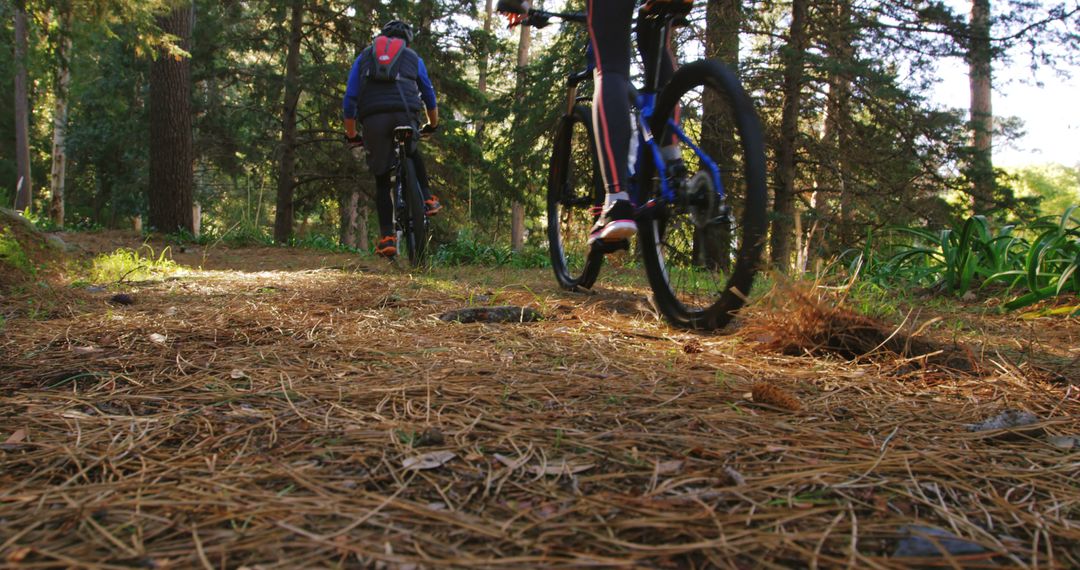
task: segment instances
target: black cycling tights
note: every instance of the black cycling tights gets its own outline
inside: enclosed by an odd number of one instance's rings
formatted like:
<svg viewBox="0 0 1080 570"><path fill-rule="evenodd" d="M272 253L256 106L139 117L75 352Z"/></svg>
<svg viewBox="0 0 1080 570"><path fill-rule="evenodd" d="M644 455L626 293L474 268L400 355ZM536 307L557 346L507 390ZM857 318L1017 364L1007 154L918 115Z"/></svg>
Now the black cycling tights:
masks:
<svg viewBox="0 0 1080 570"><path fill-rule="evenodd" d="M608 194L627 190L630 138L632 134L629 97L630 32L636 0L589 0L587 5L589 34L596 63L594 78L593 120L602 174ZM674 60L669 46L661 53L660 74L662 85L669 79L674 70ZM638 32L639 50L655 40L654 31L640 25Z"/></svg>

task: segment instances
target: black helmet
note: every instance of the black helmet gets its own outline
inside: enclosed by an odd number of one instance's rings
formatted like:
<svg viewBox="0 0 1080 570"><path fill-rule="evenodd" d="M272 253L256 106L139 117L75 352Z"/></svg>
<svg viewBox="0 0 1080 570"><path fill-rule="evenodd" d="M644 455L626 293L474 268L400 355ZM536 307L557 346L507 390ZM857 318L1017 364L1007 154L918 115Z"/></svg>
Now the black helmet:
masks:
<svg viewBox="0 0 1080 570"><path fill-rule="evenodd" d="M406 44L411 44L414 35L410 25L401 21L393 20L384 25L381 30L381 35L389 37L396 37L405 40Z"/></svg>

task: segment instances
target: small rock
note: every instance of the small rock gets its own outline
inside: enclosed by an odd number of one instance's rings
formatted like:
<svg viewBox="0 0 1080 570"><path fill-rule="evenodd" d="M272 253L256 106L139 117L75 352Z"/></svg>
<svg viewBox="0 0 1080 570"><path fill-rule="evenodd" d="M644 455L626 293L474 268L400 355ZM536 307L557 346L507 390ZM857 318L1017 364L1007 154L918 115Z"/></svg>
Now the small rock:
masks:
<svg viewBox="0 0 1080 570"><path fill-rule="evenodd" d="M120 293L112 296L109 300L110 303L127 306L132 305L136 302L130 294Z"/></svg>
<svg viewBox="0 0 1080 570"><path fill-rule="evenodd" d="M499 306L498 307L470 308L450 311L440 316L441 320L448 322L471 323L477 322L500 323L518 323L539 321L542 317L538 311L527 307Z"/></svg>
<svg viewBox="0 0 1080 570"><path fill-rule="evenodd" d="M438 428L433 427L423 431L417 439L415 444L417 447L428 446L442 446L445 442L445 436Z"/></svg>

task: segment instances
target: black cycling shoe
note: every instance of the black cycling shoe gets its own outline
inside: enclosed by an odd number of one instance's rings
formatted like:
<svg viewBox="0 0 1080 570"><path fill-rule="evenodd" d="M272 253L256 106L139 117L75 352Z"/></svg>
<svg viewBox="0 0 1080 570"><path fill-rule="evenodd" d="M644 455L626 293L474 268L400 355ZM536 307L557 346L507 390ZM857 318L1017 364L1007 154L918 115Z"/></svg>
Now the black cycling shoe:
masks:
<svg viewBox="0 0 1080 570"><path fill-rule="evenodd" d="M637 233L637 226L634 220L635 208L629 200L616 200L605 206L600 216L591 231L588 242L590 245L598 241L602 241L606 243L614 243L627 240Z"/></svg>

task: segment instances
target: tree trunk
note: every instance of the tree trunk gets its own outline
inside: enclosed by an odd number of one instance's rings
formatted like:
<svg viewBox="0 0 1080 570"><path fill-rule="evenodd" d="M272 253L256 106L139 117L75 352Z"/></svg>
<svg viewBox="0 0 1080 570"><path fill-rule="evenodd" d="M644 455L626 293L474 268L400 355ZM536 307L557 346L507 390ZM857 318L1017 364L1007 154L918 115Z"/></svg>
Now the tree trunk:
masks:
<svg viewBox="0 0 1080 570"><path fill-rule="evenodd" d="M370 211L366 201L359 208L357 231L358 238L356 247L361 251L370 251L370 243L368 222Z"/></svg>
<svg viewBox="0 0 1080 570"><path fill-rule="evenodd" d="M341 216L341 243L348 247L357 248L357 231L359 223L359 210L360 194L359 189L353 187L346 191L340 202Z"/></svg>
<svg viewBox="0 0 1080 570"><path fill-rule="evenodd" d="M792 251L792 230L794 219L794 191L796 171L796 152L803 72L803 62L807 46L807 29L808 9L807 0L793 0L791 24L788 41L781 54L784 62L783 79L783 102L776 172L776 187L773 211L774 215L771 239L771 260L775 269L786 273L790 267Z"/></svg>
<svg viewBox="0 0 1080 570"><path fill-rule="evenodd" d="M57 46L57 68L55 80L55 101L53 123L52 167L50 180L51 188L51 200L49 212L53 224L62 228L64 224L65 212L65 199L64 195L67 160L65 142L68 114L68 96L70 81L71 25L72 12L70 4L61 3L59 18L59 36Z"/></svg>
<svg viewBox="0 0 1080 570"><path fill-rule="evenodd" d="M992 54L990 36L991 27L990 16L990 0L973 0L970 24L971 34L968 56L970 85L970 98L971 104L970 115L973 144L970 171L975 214L985 214L994 208L994 179L992 157L992 139L993 119L991 99L992 95Z"/></svg>
<svg viewBox="0 0 1080 570"><path fill-rule="evenodd" d="M16 0L14 19L14 59L15 66L14 89L15 131L16 145L17 187L15 205L16 211L25 211L30 208L32 200L32 182L29 143L29 113L27 61L28 49L28 26L25 0Z"/></svg>
<svg viewBox="0 0 1080 570"><path fill-rule="evenodd" d="M492 46L494 39L491 32L493 24L493 0L486 0L485 7L483 30L483 45L480 57L477 88L481 96L486 98L488 90L488 79ZM486 122L486 117L482 115L476 122L475 135L478 146L482 147ZM485 113L487 107L485 103Z"/></svg>
<svg viewBox="0 0 1080 570"><path fill-rule="evenodd" d="M518 53L517 101L519 110L524 105L525 93L525 82L526 78L525 67L528 65L531 39L531 26L520 26L521 30ZM524 204L515 199L511 206L511 243L513 251L518 252L522 250L524 245L524 225L525 217ZM518 112L514 122L520 124L522 113ZM515 128L515 132L521 132L521 128Z"/></svg>
<svg viewBox="0 0 1080 570"><path fill-rule="evenodd" d="M148 201L149 205L149 223L156 231L169 233L181 230L193 231L193 131L192 127L190 59L162 52L152 64L150 74L150 148ZM168 14L158 18L158 25L165 32L177 37L181 48L189 50L193 16L193 5L187 4L178 7Z"/></svg>
<svg viewBox="0 0 1080 570"><path fill-rule="evenodd" d="M850 0L840 0L835 7L828 8L832 22L826 26L825 49L827 57L833 62L828 79L828 92L826 98L826 112L821 138L823 157L817 170L815 191L811 199L815 220L811 226L806 247L827 254L834 253L838 248L852 243L852 221L853 211L848 180L850 176L846 153L849 151L852 79L849 67L853 64L854 50ZM840 219L836 219L836 203L839 203ZM806 259L814 257L812 251Z"/></svg>
<svg viewBox="0 0 1080 570"><path fill-rule="evenodd" d="M282 121L281 146L274 231L274 240L279 243L286 243L293 232L296 151L297 127L297 108L300 94L299 77L299 69L304 5L303 0L293 0L291 8L290 32L286 62L284 99Z"/></svg>
<svg viewBox="0 0 1080 570"><path fill-rule="evenodd" d="M704 94L701 145L704 152L713 158L721 168L721 181L729 198L728 205L733 207L736 196L728 193L736 189L738 167L743 159L736 154L735 126L731 116L725 111L726 103L713 91L709 90ZM739 61L739 35L742 19L741 0L708 0L706 7L706 57L717 58L737 73ZM731 228L727 225L711 225L705 230L698 229L694 244L700 241L707 246L703 248L695 246L703 256L702 262L706 267L728 271L731 265Z"/></svg>

